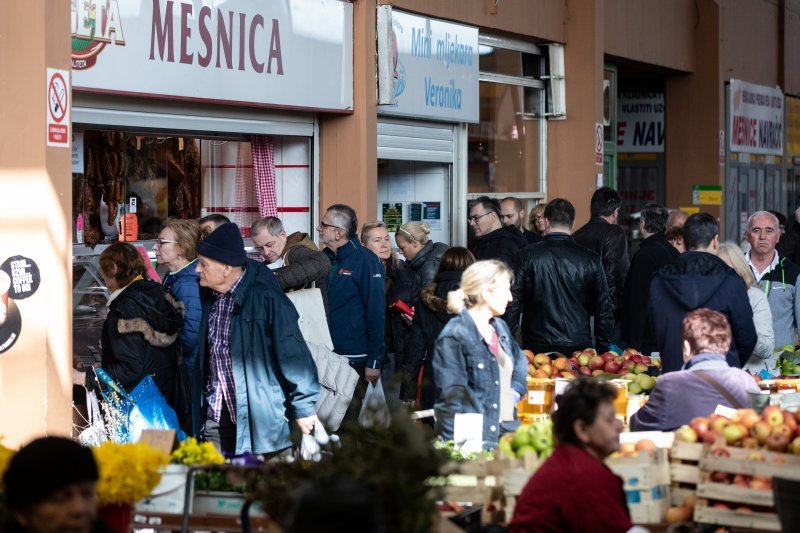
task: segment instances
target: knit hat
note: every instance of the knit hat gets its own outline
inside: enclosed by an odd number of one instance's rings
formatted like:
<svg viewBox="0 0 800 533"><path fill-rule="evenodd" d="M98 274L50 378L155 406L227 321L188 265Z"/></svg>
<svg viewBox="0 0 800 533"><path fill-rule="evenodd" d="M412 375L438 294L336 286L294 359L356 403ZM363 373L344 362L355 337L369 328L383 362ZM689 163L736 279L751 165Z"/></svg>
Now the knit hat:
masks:
<svg viewBox="0 0 800 533"><path fill-rule="evenodd" d="M230 266L244 266L248 260L244 250L244 246L239 227L234 223L226 223L219 226L209 235L198 243L197 248L198 255L210 258Z"/></svg>
<svg viewBox="0 0 800 533"><path fill-rule="evenodd" d="M58 437L45 437L34 440L22 448L13 456L3 477L8 508L19 510L44 499L54 492L74 483L98 480L98 469L91 450L70 439Z"/></svg>

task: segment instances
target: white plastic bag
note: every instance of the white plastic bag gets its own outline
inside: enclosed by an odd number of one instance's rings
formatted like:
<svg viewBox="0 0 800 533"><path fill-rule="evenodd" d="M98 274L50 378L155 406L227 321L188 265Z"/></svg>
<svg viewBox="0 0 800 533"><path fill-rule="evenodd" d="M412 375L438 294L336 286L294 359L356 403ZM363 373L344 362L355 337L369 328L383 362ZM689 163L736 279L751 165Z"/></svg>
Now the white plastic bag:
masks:
<svg viewBox="0 0 800 533"><path fill-rule="evenodd" d="M380 379L368 385L362 404L358 420L359 424L363 427L386 427L390 424L391 418Z"/></svg>
<svg viewBox="0 0 800 533"><path fill-rule="evenodd" d="M79 433L79 442L85 446L98 446L102 443L108 440L107 434L102 414L100 410L99 403L95 391L87 391L86 396L87 403L88 427Z"/></svg>
<svg viewBox="0 0 800 533"><path fill-rule="evenodd" d="M331 439L321 422L317 421L314 426L313 434L303 434L300 449L300 456L303 460L312 461L319 461L321 457L321 445L325 445L329 443Z"/></svg>

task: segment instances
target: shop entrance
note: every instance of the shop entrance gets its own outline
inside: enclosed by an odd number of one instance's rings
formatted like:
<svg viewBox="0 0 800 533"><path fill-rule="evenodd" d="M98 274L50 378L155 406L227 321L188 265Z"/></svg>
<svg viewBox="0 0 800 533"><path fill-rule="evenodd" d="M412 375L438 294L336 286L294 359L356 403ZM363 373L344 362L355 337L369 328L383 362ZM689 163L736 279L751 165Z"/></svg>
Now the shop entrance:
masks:
<svg viewBox="0 0 800 533"><path fill-rule="evenodd" d="M743 237L748 216L756 211L769 210L783 212L786 204L786 193L782 185L781 176L781 169L780 165L755 162L734 160L729 162L727 169L725 188L725 239L740 243Z"/></svg>

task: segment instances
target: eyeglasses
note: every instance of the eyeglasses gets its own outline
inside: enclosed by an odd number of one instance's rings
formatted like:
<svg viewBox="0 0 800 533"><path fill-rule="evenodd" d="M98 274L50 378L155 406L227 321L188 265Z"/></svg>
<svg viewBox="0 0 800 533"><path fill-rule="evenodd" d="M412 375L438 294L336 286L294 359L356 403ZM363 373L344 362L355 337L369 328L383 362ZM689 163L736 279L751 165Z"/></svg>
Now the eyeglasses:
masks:
<svg viewBox="0 0 800 533"><path fill-rule="evenodd" d="M488 212L486 212L480 215L469 216L468 218L468 222L477 223L479 219L492 213L492 211Z"/></svg>
<svg viewBox="0 0 800 533"><path fill-rule="evenodd" d="M156 238L155 241L156 246L160 247L164 244L175 243L178 241L158 238Z"/></svg>
<svg viewBox="0 0 800 533"><path fill-rule="evenodd" d="M342 230L339 226L328 224L322 221L320 221L318 225L318 229L323 229L328 227L331 228Z"/></svg>

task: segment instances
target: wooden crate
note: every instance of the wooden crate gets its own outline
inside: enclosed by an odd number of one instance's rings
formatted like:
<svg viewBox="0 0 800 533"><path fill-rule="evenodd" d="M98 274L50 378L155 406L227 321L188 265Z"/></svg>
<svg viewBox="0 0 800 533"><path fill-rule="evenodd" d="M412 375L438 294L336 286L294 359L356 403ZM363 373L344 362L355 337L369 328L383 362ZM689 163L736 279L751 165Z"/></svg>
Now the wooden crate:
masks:
<svg viewBox="0 0 800 533"><path fill-rule="evenodd" d="M641 453L634 457L621 457L605 460L611 471L623 478L623 486L632 522L636 524L649 524L661 522L671 502L670 495L670 476L667 449L660 448L651 453Z"/></svg>
<svg viewBox="0 0 800 533"><path fill-rule="evenodd" d="M709 501L704 499L698 499L694 514L694 521L697 523L719 525L751 529L771 531L781 531L781 526L777 514L773 513L755 512L741 512L733 510L723 509L719 509L712 507Z"/></svg>
<svg viewBox="0 0 800 533"><path fill-rule="evenodd" d="M712 472L722 472L735 475L772 477L777 476L790 479L800 480L800 457L794 455L758 450L730 447L718 443L705 449L699 462L700 474L700 481L697 486L698 501L694 515L695 522L728 526L779 531L781 527L775 508L773 491L768 489L756 489L713 480ZM733 508L723 509L713 507L716 502L721 502ZM763 460L757 460L752 457L758 453ZM746 507L746 512L743 508L737 511L737 507Z"/></svg>
<svg viewBox="0 0 800 533"><path fill-rule="evenodd" d="M696 487L700 480L699 462L704 452L706 445L699 443L690 443L675 440L670 451L670 463L669 467L671 484L671 505L676 506L681 505L686 497L696 493Z"/></svg>
<svg viewBox="0 0 800 533"><path fill-rule="evenodd" d="M513 514L517 499L522 492L525 486L534 473L534 470L523 468L514 468L504 472L502 481L503 485L504 507L506 514L506 519L509 521Z"/></svg>
<svg viewBox="0 0 800 533"><path fill-rule="evenodd" d="M511 459L497 455L491 460L481 457L475 460L458 463L451 463L445 467L444 471L448 476L447 483L444 487L444 500L452 502L467 502L487 504L493 503L495 507L502 508L504 499L503 486L504 477L506 472L528 471L531 475L541 463L533 453L522 459Z"/></svg>

